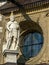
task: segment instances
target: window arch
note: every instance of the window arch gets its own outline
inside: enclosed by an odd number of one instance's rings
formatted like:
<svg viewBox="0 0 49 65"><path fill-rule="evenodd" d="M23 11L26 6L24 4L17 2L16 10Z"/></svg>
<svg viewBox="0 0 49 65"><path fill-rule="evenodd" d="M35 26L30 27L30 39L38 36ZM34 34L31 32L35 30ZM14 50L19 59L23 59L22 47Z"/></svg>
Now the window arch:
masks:
<svg viewBox="0 0 49 65"><path fill-rule="evenodd" d="M23 39L23 41L22 39L23 43L21 47L22 51L22 53L24 56L24 57L28 59L37 55L40 51L42 47L43 43L43 37L41 33L37 32L32 32L27 34L26 34Z"/></svg>

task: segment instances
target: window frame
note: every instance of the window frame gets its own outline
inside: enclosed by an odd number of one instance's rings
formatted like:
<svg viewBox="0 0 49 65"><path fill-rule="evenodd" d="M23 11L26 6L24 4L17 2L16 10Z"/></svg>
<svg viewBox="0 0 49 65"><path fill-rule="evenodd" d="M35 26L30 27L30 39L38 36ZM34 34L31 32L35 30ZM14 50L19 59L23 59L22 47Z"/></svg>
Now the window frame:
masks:
<svg viewBox="0 0 49 65"><path fill-rule="evenodd" d="M31 30L27 30L23 31L22 38L22 40L24 40L23 39L27 34L36 32L42 35L42 37L43 37L42 33L40 31L29 29ZM29 59L25 58L24 53L23 55L21 47L20 45L20 50L25 60L29 60L30 58ZM23 41L20 41L22 42L22 46L23 45ZM38 56L38 55L40 52L36 55ZM32 58L34 58L33 56ZM44 41L44 38L43 39ZM41 51L41 50L40 49L40 51ZM35 57L36 57L36 56L35 55Z"/></svg>

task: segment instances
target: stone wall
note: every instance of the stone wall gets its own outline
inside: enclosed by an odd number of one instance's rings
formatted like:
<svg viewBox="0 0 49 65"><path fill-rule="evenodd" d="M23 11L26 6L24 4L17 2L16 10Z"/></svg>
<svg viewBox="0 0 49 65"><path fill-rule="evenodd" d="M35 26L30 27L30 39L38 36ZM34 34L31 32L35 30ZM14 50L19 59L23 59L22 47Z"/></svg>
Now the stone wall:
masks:
<svg viewBox="0 0 49 65"><path fill-rule="evenodd" d="M38 24L41 28L43 32L44 42L43 41L43 46L40 52L36 57L32 58L29 58L31 59L27 61L26 64L30 64L31 65L37 63L35 64L44 63L49 63L49 11L48 13L49 9L45 11L33 12L30 13L29 11L26 16L26 14L22 15L23 14L15 14L15 18L17 19L14 19L20 23L22 23L24 21L28 21L32 22L30 21L34 22L33 21ZM2 43L1 43L0 44L0 50L2 50L2 44L4 41L5 41L4 37L5 39L5 33L3 33L2 37L0 33L0 35L2 38ZM5 23L8 22L9 18L9 16L5 16L5 21L1 24L3 24L3 29L5 29ZM3 59L1 58L3 58L1 52L3 51L0 51L0 58L1 56L0 61L1 59L0 63L3 63ZM20 54L18 55L21 55L22 54L20 50ZM6 30L2 31L5 32L5 31ZM25 16L24 17L24 15L25 15ZM22 30L22 32L23 32L23 31ZM22 62L22 61L21 60L21 62Z"/></svg>

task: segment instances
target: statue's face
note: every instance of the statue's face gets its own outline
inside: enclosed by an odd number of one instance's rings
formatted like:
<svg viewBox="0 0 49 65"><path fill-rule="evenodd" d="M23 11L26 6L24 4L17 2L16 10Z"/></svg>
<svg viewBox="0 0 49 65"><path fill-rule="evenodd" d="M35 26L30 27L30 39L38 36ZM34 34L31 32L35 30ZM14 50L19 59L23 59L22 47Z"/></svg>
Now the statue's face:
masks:
<svg viewBox="0 0 49 65"><path fill-rule="evenodd" d="M11 16L10 19L10 21L14 22L14 16Z"/></svg>

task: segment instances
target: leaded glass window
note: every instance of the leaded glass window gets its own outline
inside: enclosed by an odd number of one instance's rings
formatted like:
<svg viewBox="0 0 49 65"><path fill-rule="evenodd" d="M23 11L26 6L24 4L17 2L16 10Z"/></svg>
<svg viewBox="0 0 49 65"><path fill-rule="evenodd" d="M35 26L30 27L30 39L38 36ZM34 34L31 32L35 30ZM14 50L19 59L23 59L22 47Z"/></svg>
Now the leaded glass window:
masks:
<svg viewBox="0 0 49 65"><path fill-rule="evenodd" d="M37 55L40 51L43 45L43 38L42 34L41 34L37 32L33 32L35 33L30 33L24 36L23 43L22 47L21 45L22 53L24 56L24 57L28 59Z"/></svg>

